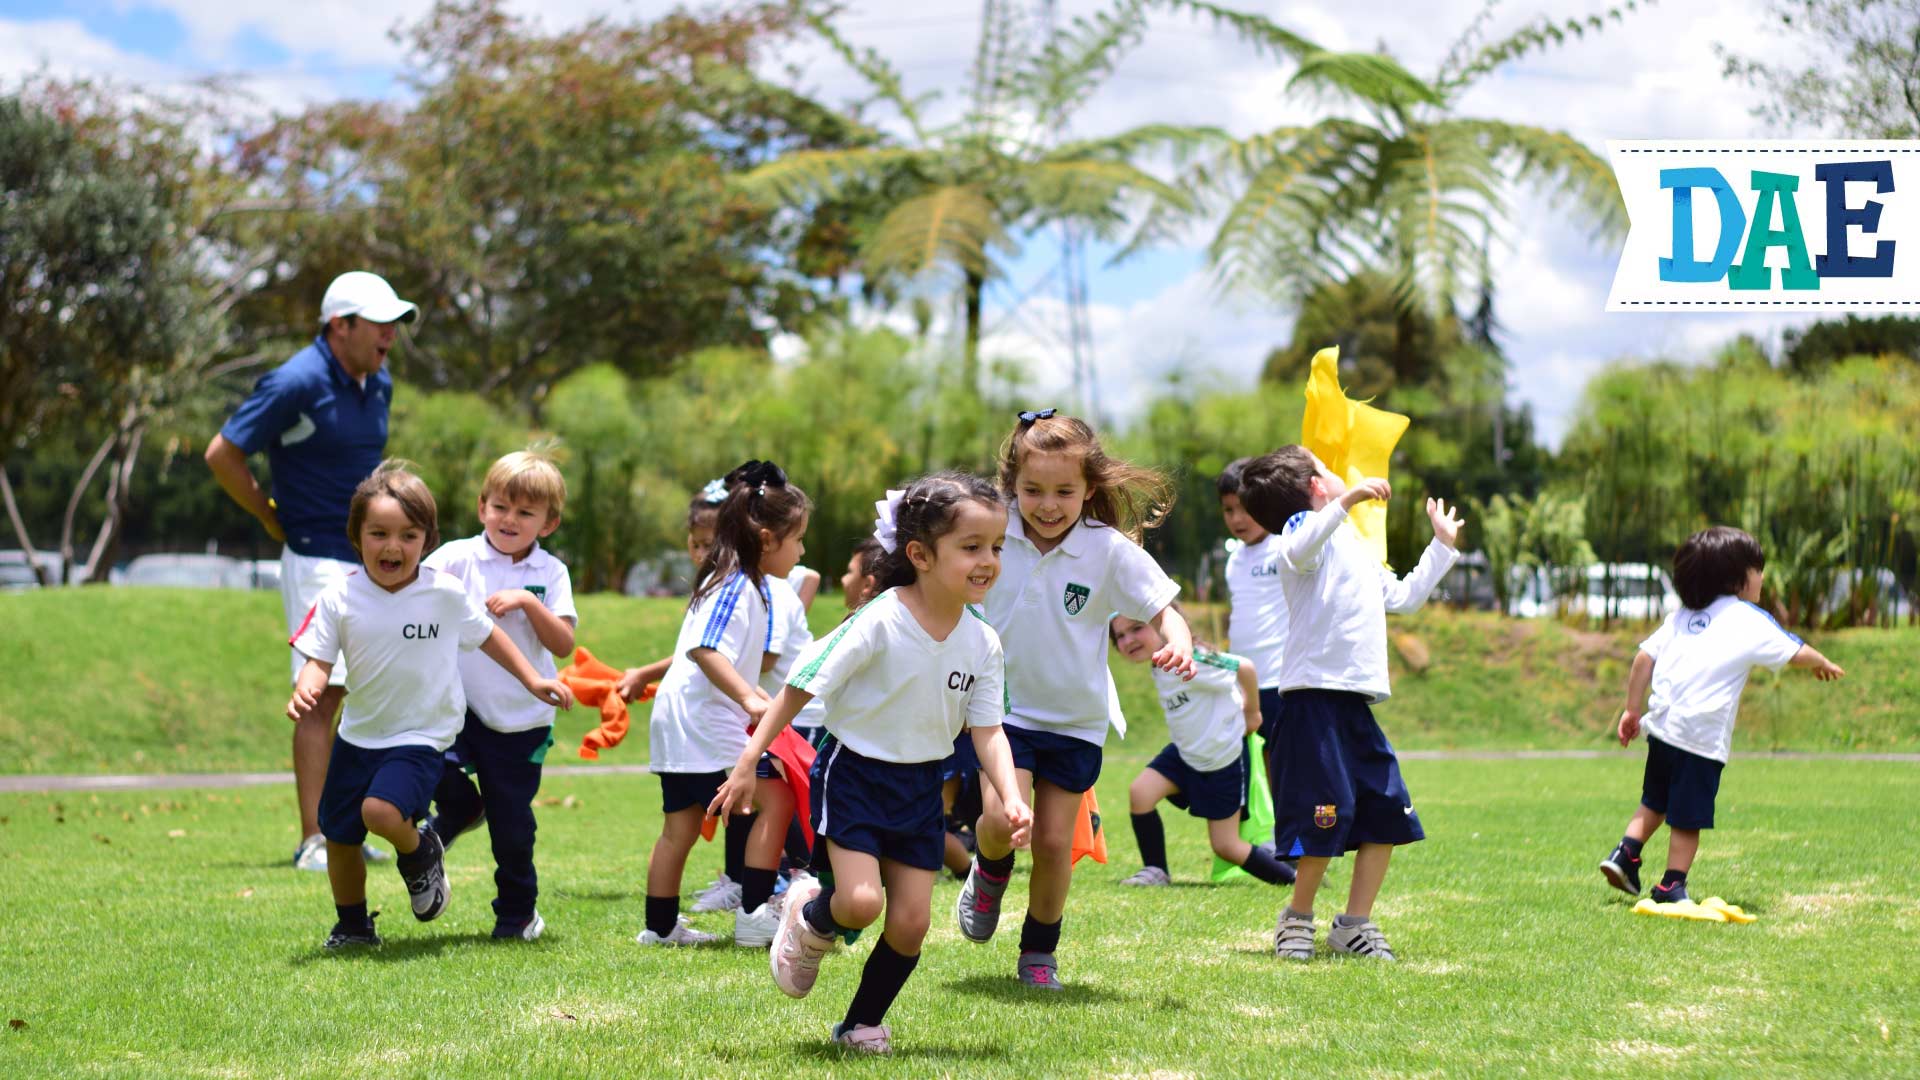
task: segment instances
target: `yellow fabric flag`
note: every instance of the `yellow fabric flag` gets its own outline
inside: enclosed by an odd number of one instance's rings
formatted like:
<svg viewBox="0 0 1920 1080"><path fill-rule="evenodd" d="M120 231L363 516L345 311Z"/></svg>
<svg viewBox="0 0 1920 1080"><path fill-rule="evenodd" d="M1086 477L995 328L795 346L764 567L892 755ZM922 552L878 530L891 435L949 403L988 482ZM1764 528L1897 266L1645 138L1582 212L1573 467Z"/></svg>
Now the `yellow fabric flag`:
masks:
<svg viewBox="0 0 1920 1080"><path fill-rule="evenodd" d="M1387 478L1392 449L1410 424L1409 418L1349 399L1338 384L1338 346L1320 349L1313 359L1305 391L1306 404L1302 424L1302 444L1350 487L1365 478ZM1383 566L1386 562L1387 506L1371 500L1353 509L1349 522Z"/></svg>

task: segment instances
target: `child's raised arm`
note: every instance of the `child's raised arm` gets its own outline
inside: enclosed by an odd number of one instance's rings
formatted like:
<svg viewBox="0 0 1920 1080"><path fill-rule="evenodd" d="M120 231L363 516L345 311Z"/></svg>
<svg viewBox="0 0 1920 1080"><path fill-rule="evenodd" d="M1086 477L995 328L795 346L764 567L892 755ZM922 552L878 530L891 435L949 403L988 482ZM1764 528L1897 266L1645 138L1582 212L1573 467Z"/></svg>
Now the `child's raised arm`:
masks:
<svg viewBox="0 0 1920 1080"><path fill-rule="evenodd" d="M1463 523L1456 511L1442 500L1429 498L1425 506L1433 528L1435 543L1429 545L1415 568L1402 578L1397 578L1387 571L1382 573L1384 608L1391 613L1409 613L1420 608L1457 558L1457 539Z"/></svg>
<svg viewBox="0 0 1920 1080"><path fill-rule="evenodd" d="M1642 713L1650 687L1656 658L1644 650L1637 650L1631 666L1627 685L1625 706L1617 726L1617 733L1622 747L1628 746L1639 734Z"/></svg>
<svg viewBox="0 0 1920 1080"><path fill-rule="evenodd" d="M1810 645L1803 644L1788 663L1794 667L1810 669L1813 673L1815 678L1821 681L1835 681L1845 676L1844 669L1835 664Z"/></svg>
<svg viewBox="0 0 1920 1080"><path fill-rule="evenodd" d="M496 625L487 638L479 647L484 654L516 677L527 690L540 700L561 709L571 709L574 699L571 689L556 679L541 678L503 629Z"/></svg>
<svg viewBox="0 0 1920 1080"><path fill-rule="evenodd" d="M1185 680L1192 680L1197 670L1193 655L1193 642L1190 628L1183 616L1170 605L1154 615L1150 621L1166 643L1152 655L1151 662L1157 667L1180 676Z"/></svg>

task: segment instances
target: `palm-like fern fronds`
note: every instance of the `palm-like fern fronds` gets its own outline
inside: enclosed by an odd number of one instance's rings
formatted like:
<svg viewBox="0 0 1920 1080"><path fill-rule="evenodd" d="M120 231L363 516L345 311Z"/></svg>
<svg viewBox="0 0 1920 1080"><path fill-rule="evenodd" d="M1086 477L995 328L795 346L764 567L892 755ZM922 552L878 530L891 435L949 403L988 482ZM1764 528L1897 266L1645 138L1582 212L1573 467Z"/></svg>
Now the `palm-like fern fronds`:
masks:
<svg viewBox="0 0 1920 1080"><path fill-rule="evenodd" d="M941 186L901 202L885 215L863 246L862 259L870 274L919 282L956 269L966 276L983 279L995 276L991 249L1007 245L1007 237L994 203L978 188L968 185Z"/></svg>

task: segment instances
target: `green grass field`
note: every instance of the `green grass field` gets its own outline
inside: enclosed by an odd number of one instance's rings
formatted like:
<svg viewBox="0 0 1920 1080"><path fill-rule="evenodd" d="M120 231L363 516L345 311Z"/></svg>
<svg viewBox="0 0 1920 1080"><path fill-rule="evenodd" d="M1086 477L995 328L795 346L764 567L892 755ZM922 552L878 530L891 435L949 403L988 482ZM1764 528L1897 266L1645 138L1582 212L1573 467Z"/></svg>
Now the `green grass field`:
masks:
<svg viewBox="0 0 1920 1080"><path fill-rule="evenodd" d="M1594 871L1636 796L1634 761L1409 762L1407 776L1432 839L1400 853L1376 914L1403 958L1397 965L1323 955L1307 966L1282 966L1268 951L1281 892L1255 883L1199 884L1208 863L1199 823L1168 815L1177 887L1134 891L1116 885L1134 866L1121 793L1152 747L1133 739L1110 755L1100 790L1113 822L1114 865L1081 864L1061 954L1068 992L1033 999L1010 979L1025 871L1011 890L1002 937L983 947L959 939L949 912L958 885L943 881L923 964L890 1015L897 1051L891 1062L842 1059L822 1042L850 998L868 942L828 961L813 997L793 1003L773 988L760 950L649 951L636 945L643 860L657 829L657 783L651 777L552 775L543 794L540 858L547 937L535 944L490 941L490 863L474 837L450 854L454 904L436 924L414 923L396 874L376 873L371 892L388 943L376 951L328 956L318 948L332 917L325 878L286 868L294 832L281 789L0 797L0 1011L0 1076L763 1076L781 1074L1004 1076L1912 1076L1920 1074L1920 977L1910 959L1920 920L1912 894L1920 837L1910 826L1920 770L1905 764L1744 761L1732 765L1693 881L1759 914L1750 927L1637 918ZM690 886L718 868L718 845L703 845L689 873ZM1318 908L1322 922L1337 910L1346 876L1337 869ZM726 916L699 916L699 925L725 930Z"/></svg>
<svg viewBox="0 0 1920 1080"><path fill-rule="evenodd" d="M0 597L0 770L25 773L168 772L288 769L286 649L278 593L123 589L44 590ZM1579 631L1555 623L1428 611L1389 623L1403 651L1429 657L1423 670L1414 671L1395 655L1395 700L1380 709L1381 721L1400 748L1600 748L1607 745L1638 631ZM1852 673L1847 681L1825 686L1797 672L1755 674L1745 696L1736 749L1920 750L1920 629L1850 631L1821 636L1816 643ZM581 644L620 666L641 663L670 651L683 609L675 600L635 600L602 594L582 597ZM1144 730L1156 730L1160 716L1144 666L1114 664L1128 718ZM561 719L560 746L574 745L596 718L583 711ZM827 595L814 608L813 623L823 633L842 615L839 596ZM645 760L644 729L636 726L634 740L605 758L610 762ZM1194 619L1203 631L1216 620L1201 612Z"/></svg>

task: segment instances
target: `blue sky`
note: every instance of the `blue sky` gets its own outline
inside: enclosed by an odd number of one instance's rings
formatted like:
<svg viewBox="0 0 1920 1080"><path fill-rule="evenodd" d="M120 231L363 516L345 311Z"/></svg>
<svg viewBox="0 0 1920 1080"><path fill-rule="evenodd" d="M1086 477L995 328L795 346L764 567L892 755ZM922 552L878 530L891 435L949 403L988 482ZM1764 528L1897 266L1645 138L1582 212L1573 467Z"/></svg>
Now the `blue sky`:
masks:
<svg viewBox="0 0 1920 1080"><path fill-rule="evenodd" d="M102 75L161 86L208 74L238 75L258 108L292 109L317 100L395 95L401 51L386 32L427 9L427 0L311 0L298 4L229 0L0 0L0 81L44 67L60 74ZM1744 0L1669 0L1603 35L1514 64L1469 92L1463 112L1567 130L1598 150L1607 138L1722 138L1767 135L1750 116L1754 92L1721 79L1716 43L1748 55L1781 56L1789 43L1769 32ZM1738 332L1772 339L1807 316L1603 312L1616 252L1595 244L1578 222L1522 192L1502 238L1504 256L1497 286L1515 397L1533 406L1549 441L1563 434L1586 378L1609 360L1630 355L1702 360ZM1291 316L1262 298L1223 295L1208 275L1197 230L1186 243L1109 268L1100 250L1089 252L1091 315L1105 411L1127 417L1174 371L1203 384L1250 385L1266 352L1289 337ZM1076 121L1076 133L1099 133L1154 121L1214 123L1240 136L1312 118L1315 110L1281 93L1286 73L1190 20L1163 16ZM1482 0L1359 0L1341 5L1242 2L1336 50L1365 49L1383 43L1416 72L1431 71ZM847 36L890 57L914 91L960 92L972 56L977 0L922 0L908 11L877 0L854 0L840 21ZM1014 315L988 308L989 350L1027 358L1036 399L1065 394L1064 311L1057 289L1042 289ZM656 1L551 0L509 3L555 27L601 14L654 16L671 6ZM802 86L834 102L858 89L852 75L825 50L806 47L778 58L802 68ZM1509 0L1495 9L1496 34L1544 12L1572 15L1603 7L1597 0ZM1034 237L1013 267L1007 298L1044 276L1057 259L1052 237ZM1103 6L1091 2L1061 2L1064 18Z"/></svg>

